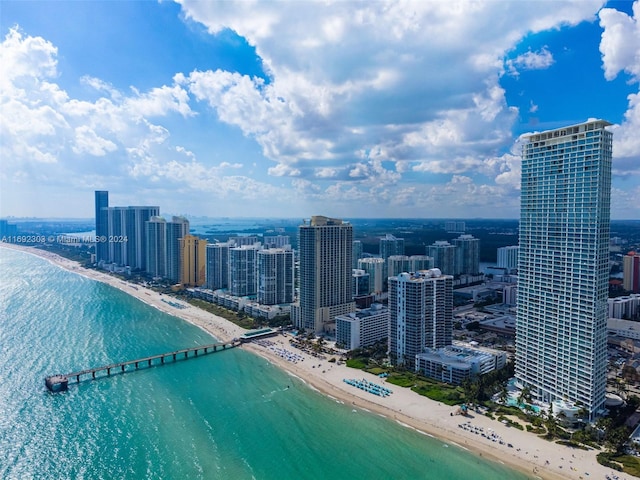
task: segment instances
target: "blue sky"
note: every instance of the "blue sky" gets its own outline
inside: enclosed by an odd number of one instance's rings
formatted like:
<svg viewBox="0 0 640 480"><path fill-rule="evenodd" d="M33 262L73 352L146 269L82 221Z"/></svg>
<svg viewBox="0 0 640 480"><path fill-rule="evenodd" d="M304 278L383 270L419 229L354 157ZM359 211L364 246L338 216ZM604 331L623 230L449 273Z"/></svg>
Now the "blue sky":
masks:
<svg viewBox="0 0 640 480"><path fill-rule="evenodd" d="M109 190L112 205L159 205L163 213L215 216L306 217L317 214L344 217L518 218L519 212L520 151L521 135L601 117L615 124L612 218L640 218L640 1L545 1L257 2L208 2L185 0L177 2L0 2L0 216L92 217L94 189Z"/></svg>

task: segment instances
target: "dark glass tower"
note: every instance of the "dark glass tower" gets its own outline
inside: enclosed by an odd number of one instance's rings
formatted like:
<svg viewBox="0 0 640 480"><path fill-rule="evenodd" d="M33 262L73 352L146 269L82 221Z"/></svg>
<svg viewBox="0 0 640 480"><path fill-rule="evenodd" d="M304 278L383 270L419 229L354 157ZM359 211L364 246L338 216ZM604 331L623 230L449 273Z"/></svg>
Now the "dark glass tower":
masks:
<svg viewBox="0 0 640 480"><path fill-rule="evenodd" d="M108 196L108 191L95 191L95 220L96 224L95 228L96 232L96 262L104 261L109 262L109 250L106 240L108 236L108 214L107 209L109 205Z"/></svg>

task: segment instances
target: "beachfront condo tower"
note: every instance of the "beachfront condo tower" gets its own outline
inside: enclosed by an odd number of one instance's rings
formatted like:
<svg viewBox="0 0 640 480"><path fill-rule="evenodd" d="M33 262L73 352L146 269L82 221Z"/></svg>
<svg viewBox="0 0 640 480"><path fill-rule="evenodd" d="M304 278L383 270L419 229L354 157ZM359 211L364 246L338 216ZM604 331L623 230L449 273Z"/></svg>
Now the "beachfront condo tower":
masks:
<svg viewBox="0 0 640 480"><path fill-rule="evenodd" d="M205 285L206 281L206 250L207 240L193 235L188 234L179 239L180 251L180 267L181 271L180 278L180 283L185 286L192 287L197 287Z"/></svg>
<svg viewBox="0 0 640 480"><path fill-rule="evenodd" d="M96 262L104 261L107 262L109 255L109 248L107 244L108 234L108 218L107 209L109 205L108 195L108 191L95 191L95 215L96 245L95 249L96 257Z"/></svg>
<svg viewBox="0 0 640 480"><path fill-rule="evenodd" d="M355 311L355 305L352 299L352 274L353 232L352 225L339 219L335 219L322 216L313 216L310 221L300 226L298 243L299 253L299 300L292 307L292 319L296 327L317 333L335 333L335 316Z"/></svg>
<svg viewBox="0 0 640 480"><path fill-rule="evenodd" d="M402 273L394 277L389 277L389 311L390 315L389 354L393 365L403 365L411 371L415 368L417 354L421 353L427 348L441 348L452 344L453 276L442 274L438 268L411 273Z"/></svg>
<svg viewBox="0 0 640 480"><path fill-rule="evenodd" d="M516 328L516 377L520 384L528 387L538 400L545 402L564 402L589 411L591 419L602 412L605 400L607 354L607 299L608 293L612 133L606 130L610 123L600 120L590 120L585 123L527 136L522 153L521 208L519 246L517 315Z"/></svg>
<svg viewBox="0 0 640 480"><path fill-rule="evenodd" d="M231 247L229 242L222 243L208 244L206 248L206 284L207 288L212 290L227 289L229 285L229 251Z"/></svg>
<svg viewBox="0 0 640 480"><path fill-rule="evenodd" d="M294 253L287 243L285 248L271 248L258 251L258 303L265 305L291 304L294 299Z"/></svg>

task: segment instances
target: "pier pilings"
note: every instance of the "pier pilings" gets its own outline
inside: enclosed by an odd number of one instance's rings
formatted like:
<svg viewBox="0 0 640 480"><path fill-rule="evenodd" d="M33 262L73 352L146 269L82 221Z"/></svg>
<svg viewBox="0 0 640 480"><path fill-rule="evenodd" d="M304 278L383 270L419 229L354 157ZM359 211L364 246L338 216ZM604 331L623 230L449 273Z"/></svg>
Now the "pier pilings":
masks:
<svg viewBox="0 0 640 480"><path fill-rule="evenodd" d="M69 378L75 378L76 383L80 383L83 379L92 379L101 378L95 375L100 372L106 372L106 376L111 376L111 370L120 368L121 373L138 370L145 362L147 368L158 365L165 365L166 358L172 358L173 362L177 361L180 355L184 355L184 359L194 358L198 357L199 353L206 354L213 353L236 347L242 343L239 340L235 339L229 342L213 344L189 348L137 359L79 371L66 374L62 374L52 375L45 378L45 384L49 391L56 392L67 390L69 381ZM128 365L134 365L134 370L126 370ZM223 347L219 351L218 347Z"/></svg>

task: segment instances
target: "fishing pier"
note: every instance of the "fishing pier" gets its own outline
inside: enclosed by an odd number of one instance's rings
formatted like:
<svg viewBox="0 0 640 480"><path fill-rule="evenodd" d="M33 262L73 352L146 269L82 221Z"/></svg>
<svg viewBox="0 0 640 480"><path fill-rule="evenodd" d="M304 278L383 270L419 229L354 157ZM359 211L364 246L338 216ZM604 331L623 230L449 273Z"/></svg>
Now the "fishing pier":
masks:
<svg viewBox="0 0 640 480"><path fill-rule="evenodd" d="M241 344L240 340L236 339L225 343L218 343L184 349L142 358L79 371L66 374L59 374L46 377L45 381L46 386L52 393L67 390L70 379L78 383L82 380L91 380L111 375L117 373L124 373L159 365L164 365L167 360L175 361L187 359L234 348ZM106 372L106 375L95 376L101 372Z"/></svg>

